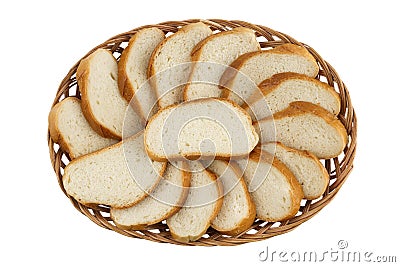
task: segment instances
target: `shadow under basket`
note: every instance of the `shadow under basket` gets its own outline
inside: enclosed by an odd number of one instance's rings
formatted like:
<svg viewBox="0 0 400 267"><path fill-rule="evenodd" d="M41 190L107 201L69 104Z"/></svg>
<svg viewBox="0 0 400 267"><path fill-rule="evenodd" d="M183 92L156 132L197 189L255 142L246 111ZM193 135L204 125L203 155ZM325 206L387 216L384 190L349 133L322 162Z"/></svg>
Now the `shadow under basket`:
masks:
<svg viewBox="0 0 400 267"><path fill-rule="evenodd" d="M87 206L80 203L66 193L62 181L63 170L69 161L69 155L58 146L51 138L49 132L47 137L51 161L60 186L65 195L69 198L75 208L99 226L115 231L125 236L172 244L198 246L228 246L263 240L291 231L314 216L334 198L345 181L352 169L356 148L357 121L348 90L333 67L327 62L311 47L294 39L287 35L263 26L241 21L231 21L216 19L202 20L194 19L182 21L170 21L153 25L146 25L115 36L92 49L84 58L97 49L102 48L110 50L117 59L126 46L129 40L138 30L151 27L157 27L167 34L175 33L180 27L190 23L201 21L210 26L213 32L224 31L241 26L249 28L255 31L262 49L269 49L285 43L292 43L303 46L311 53L318 63L320 69L317 79L327 83L335 88L340 95L341 103L341 110L338 118L346 128L349 140L342 154L338 157L323 161L330 176L330 183L322 197L315 200L303 200L300 209L296 216L288 220L274 223L256 220L248 230L236 236L226 236L216 231L210 227L204 236L195 242L185 243L174 240L171 236L167 225L163 222L153 225L145 230L124 230L115 225L110 217L110 210L108 206L100 205ZM78 61L70 70L60 84L54 101L53 106L66 97L73 96L80 98L80 93L76 79L76 71L80 61Z"/></svg>

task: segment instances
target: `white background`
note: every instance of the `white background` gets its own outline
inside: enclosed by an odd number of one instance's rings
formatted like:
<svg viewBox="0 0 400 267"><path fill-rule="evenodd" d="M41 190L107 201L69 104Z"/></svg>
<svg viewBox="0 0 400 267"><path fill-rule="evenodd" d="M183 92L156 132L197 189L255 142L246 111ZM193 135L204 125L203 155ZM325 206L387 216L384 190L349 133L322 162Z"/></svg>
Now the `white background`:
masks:
<svg viewBox="0 0 400 267"><path fill-rule="evenodd" d="M1 81L0 109L1 119L1 202L0 240L2 245L0 260L2 266L33 265L44 266L55 264L62 266L83 266L87 264L95 266L159 266L163 265L188 266L201 264L227 266L268 265L270 262L260 262L257 257L263 249L297 251L313 250L320 251L336 249L338 240L347 240L352 251L371 251L378 255L395 255L400 262L398 249L399 229L397 219L399 199L398 144L399 100L399 27L400 21L396 1L237 1L238 3L218 1L115 1L38 1L2 1L0 5L1 49L0 53ZM335 199L316 216L290 233L260 242L233 247L183 247L129 238L98 227L75 209L59 188L50 163L46 138L48 113L59 83L73 64L94 46L117 34L145 24L191 18L207 18L238 19L264 25L287 34L310 45L335 67L348 87L359 119L358 147L354 170Z"/></svg>

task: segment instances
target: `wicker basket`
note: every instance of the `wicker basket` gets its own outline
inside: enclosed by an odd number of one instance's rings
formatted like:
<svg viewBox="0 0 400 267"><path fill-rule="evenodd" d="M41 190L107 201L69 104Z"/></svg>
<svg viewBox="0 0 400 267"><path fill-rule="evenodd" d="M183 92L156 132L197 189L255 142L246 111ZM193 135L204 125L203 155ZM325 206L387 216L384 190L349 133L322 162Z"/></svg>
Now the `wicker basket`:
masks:
<svg viewBox="0 0 400 267"><path fill-rule="evenodd" d="M311 201L303 200L299 213L292 219L276 223L267 222L256 220L251 227L245 232L233 237L223 235L210 228L204 236L197 241L186 244L172 239L166 223L157 223L146 230L136 231L123 230L117 227L109 217L109 207L101 205L93 206L86 206L79 203L65 192L62 182L63 169L69 161L69 156L53 141L48 132L48 143L51 161L57 177L60 187L75 207L79 211L95 223L100 226L130 237L145 239L153 241L184 245L206 246L227 245L237 245L249 242L258 241L289 232L315 215L333 199L345 181L352 169L356 148L357 121L348 91L336 72L331 65L321 58L319 54L309 46L299 42L287 35L270 29L263 26L241 21L229 21L217 19L203 20L194 19L182 21L172 21L140 27L113 37L91 50L85 57L99 48L105 48L113 52L115 56L119 57L131 36L141 29L151 27L157 27L166 33L176 32L180 27L189 23L201 21L209 26L215 31L225 31L238 26L243 26L254 30L262 48L266 49L286 43L292 43L304 46L314 57L320 66L320 70L317 78L332 85L340 95L341 101L341 110L338 116L345 127L349 136L349 140L343 154L338 158L325 160L325 166L330 176L330 184L321 198ZM75 76L79 61L70 70L59 86L53 106L67 96L76 96L80 98L80 93Z"/></svg>

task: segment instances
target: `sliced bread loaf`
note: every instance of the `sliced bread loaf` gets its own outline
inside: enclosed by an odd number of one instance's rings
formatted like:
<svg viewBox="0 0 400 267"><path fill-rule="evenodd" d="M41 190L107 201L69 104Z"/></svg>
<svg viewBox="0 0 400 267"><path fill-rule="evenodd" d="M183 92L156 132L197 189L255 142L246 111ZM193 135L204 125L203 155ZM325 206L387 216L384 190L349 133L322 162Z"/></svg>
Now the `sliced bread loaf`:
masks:
<svg viewBox="0 0 400 267"><path fill-rule="evenodd" d="M271 116L254 123L256 130L260 136L261 143L275 141L279 141L285 145L296 149L309 151L321 159L326 159L335 157L341 154L347 143L347 133L345 128L342 124L333 114L317 105L307 102L297 101L299 102L292 102L289 107ZM269 130L275 126L275 137Z"/></svg>
<svg viewBox="0 0 400 267"><path fill-rule="evenodd" d="M248 229L253 223L256 215L255 206L251 199L250 194L244 181L240 170L234 163L230 163L226 161L216 160L206 168L217 175L223 186L224 196L222 206L216 218L212 221L211 226L215 229L224 234L232 235L236 235Z"/></svg>
<svg viewBox="0 0 400 267"><path fill-rule="evenodd" d="M158 111L150 120L145 129L145 147L150 157L155 160L162 161L166 161L169 159L177 159L188 158L195 159L201 156L210 158L214 156L221 159L225 158L246 156L258 143L259 139L251 123L250 117L243 109L232 102L226 100L211 98L206 98L185 102L179 105L173 105Z"/></svg>
<svg viewBox="0 0 400 267"><path fill-rule="evenodd" d="M183 162L176 162L172 164L168 164L162 179L154 190L150 195L132 207L121 209L111 208L110 215L116 225L125 229L140 230L145 228L150 225L160 222L176 213L185 202L189 190L190 178L190 173L185 171L181 165L187 163Z"/></svg>
<svg viewBox="0 0 400 267"><path fill-rule="evenodd" d="M310 77L315 77L319 71L319 67L313 56L303 47L292 44L285 44L276 47L270 50L266 50L248 53L241 56L231 64L232 68L228 68L223 75L220 82L224 89L221 96L237 102L240 106L258 89L257 85L264 80L269 78L275 74L285 72L291 72L304 74ZM239 70L241 75L237 75Z"/></svg>
<svg viewBox="0 0 400 267"><path fill-rule="evenodd" d="M67 152L71 159L90 153L112 145L118 142L117 140L106 138L99 135L92 129L82 113L81 106L81 102L78 98L72 97L68 97L57 104L51 109L49 116L49 129L51 137L56 143L59 143L63 150Z"/></svg>
<svg viewBox="0 0 400 267"><path fill-rule="evenodd" d="M130 108L129 104L121 95L118 88L117 78L117 62L109 50L102 49L98 49L80 62L77 71L76 77L82 96L82 110L86 118L93 129L102 136L117 139L121 139L124 131L125 137L133 135L143 129L142 121L139 115ZM124 120L130 122L124 126Z"/></svg>
<svg viewBox="0 0 400 267"><path fill-rule="evenodd" d="M305 198L310 200L319 198L325 191L329 182L329 175L327 171L323 166L316 156L309 152L290 148L279 142L270 142L262 145L262 149L270 153L275 155L275 157L287 166L294 175L302 187Z"/></svg>
<svg viewBox="0 0 400 267"><path fill-rule="evenodd" d="M150 61L148 69L148 77L156 93L159 107L165 107L170 105L179 103L183 101L183 86L187 83L191 69L191 53L196 44L212 34L211 29L203 23L199 22L184 26L175 33L163 40L156 48L153 52ZM170 68L175 68L175 70L168 72ZM181 67L179 67L180 64L185 64Z"/></svg>
<svg viewBox="0 0 400 267"><path fill-rule="evenodd" d="M114 145L84 156L78 158L70 162L64 170L63 183L65 189L67 193L81 203L86 204L99 204L108 205L112 207L122 208L131 206L143 199L150 192L155 188L162 176L166 167L166 163L154 162L149 159L144 149L143 140L143 132L139 132L138 134Z"/></svg>
<svg viewBox="0 0 400 267"><path fill-rule="evenodd" d="M241 55L246 53L260 50L260 46L256 38L254 31L243 27L238 27L229 31L225 31L209 36L194 47L191 58L194 63L190 77L189 84L187 84L184 90L184 101L207 97L219 97L221 92L218 86L221 77L227 66L228 66L237 58Z"/></svg>
<svg viewBox="0 0 400 267"><path fill-rule="evenodd" d="M147 81L147 71L151 55L154 50L157 46L165 37L164 33L159 29L154 27L140 30L131 37L128 45L124 50L118 63L118 84L120 92L128 102L132 102L132 106L143 119L147 120L153 113L154 108L156 108L157 98L155 93L152 89Z"/></svg>
<svg viewBox="0 0 400 267"><path fill-rule="evenodd" d="M256 217L259 219L272 222L285 220L295 216L299 210L301 200L303 197L303 191L293 174L284 164L270 154L257 148L250 154L249 159L244 159L237 161L240 167L244 172L243 177L247 184L256 207Z"/></svg>
<svg viewBox="0 0 400 267"><path fill-rule="evenodd" d="M190 167L192 171L189 193L184 205L179 211L166 220L169 229L173 238L182 242L196 241L205 233L213 220L217 215L221 208L223 199L223 187L214 174L205 169L201 170L202 166L194 166L196 165L202 165L197 162L191 162Z"/></svg>
<svg viewBox="0 0 400 267"><path fill-rule="evenodd" d="M316 79L308 77L307 75L294 73L280 73L274 75L270 78L260 83L259 87L262 93L262 95L258 92L249 98L248 105L245 109L251 114L253 121L264 118L272 114L280 111L288 107L291 102L300 101L310 102L319 105L332 113L336 116L340 111L340 98L338 93L331 86ZM267 105L270 109L270 113L266 107Z"/></svg>

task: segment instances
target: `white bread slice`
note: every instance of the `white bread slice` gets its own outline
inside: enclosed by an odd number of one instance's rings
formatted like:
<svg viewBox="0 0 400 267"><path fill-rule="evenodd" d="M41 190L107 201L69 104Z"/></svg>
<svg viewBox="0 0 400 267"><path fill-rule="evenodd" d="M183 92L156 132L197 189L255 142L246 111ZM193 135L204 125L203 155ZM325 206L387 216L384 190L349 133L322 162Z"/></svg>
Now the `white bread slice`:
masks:
<svg viewBox="0 0 400 267"><path fill-rule="evenodd" d="M81 102L78 98L72 97L68 97L57 104L51 109L49 116L49 129L51 138L62 147L62 149L68 153L71 159L90 153L112 145L118 142L117 140L106 138L99 135L92 129L82 113L81 106Z"/></svg>
<svg viewBox="0 0 400 267"><path fill-rule="evenodd" d="M156 108L157 98L155 93L152 89L147 81L147 71L151 55L154 50L157 46L165 37L164 32L157 28L153 27L140 30L132 36L127 47L124 50L118 63L118 84L121 94L127 101L131 103L133 107L142 118L146 120L152 115Z"/></svg>
<svg viewBox="0 0 400 267"><path fill-rule="evenodd" d="M214 174L205 169L198 171L203 168L199 162L190 162L191 178L189 193L184 205L179 211L167 219L166 221L173 238L182 242L196 241L205 233L213 220L217 215L221 208L223 199L223 187Z"/></svg>
<svg viewBox="0 0 400 267"><path fill-rule="evenodd" d="M63 183L65 189L67 193L81 203L86 204L99 204L108 205L112 207L122 208L131 206L143 199L150 192L155 188L162 176L166 167L166 163L154 162L149 159L144 149L143 140L143 131L114 145L84 156L78 158L70 162L64 170Z"/></svg>
<svg viewBox="0 0 400 267"><path fill-rule="evenodd" d="M153 52L150 61L148 69L148 77L156 93L158 101L158 105L162 108L173 104L177 104L183 101L183 86L187 83L191 69L191 53L196 44L212 34L211 29L203 23L199 22L190 24L184 26L175 33L171 35L162 41ZM184 63L188 63L182 69L178 67L176 71L172 71L172 78L167 75L159 74L168 69ZM175 89L173 85L179 85ZM154 78L153 76L157 74Z"/></svg>
<svg viewBox="0 0 400 267"><path fill-rule="evenodd" d="M325 191L329 183L329 175L327 171L323 166L316 156L309 152L290 148L279 142L270 142L262 145L262 149L270 153L275 155L275 157L287 166L289 170L293 173L302 187L305 198L311 200L319 198Z"/></svg>
<svg viewBox="0 0 400 267"><path fill-rule="evenodd" d="M341 154L347 143L347 131L343 125L333 114L317 105L307 102L298 101L290 103L289 107L273 115L273 117L268 117L257 122L254 125L262 143L274 141L278 141L287 146L300 150L306 150L312 153L320 159L326 159L335 157ZM275 127L275 138L270 131L271 127Z"/></svg>
<svg viewBox="0 0 400 267"><path fill-rule="evenodd" d="M93 129L102 136L120 140L124 131L125 137L133 135L143 129L142 121L139 115L130 107L128 103L121 95L118 88L117 78L117 62L109 50L102 49L98 49L80 62L77 71L76 77L82 97L82 110L86 118ZM125 121L129 121L129 125L123 125Z"/></svg>
<svg viewBox="0 0 400 267"><path fill-rule="evenodd" d="M301 187L292 173L283 163L266 152L257 148L250 154L249 159L244 159L237 161L240 167L244 172L243 177L247 184L256 207L256 217L259 219L272 222L287 220L296 215L300 208L300 203L303 196L303 192Z"/></svg>
<svg viewBox="0 0 400 267"><path fill-rule="evenodd" d="M178 105L173 105L160 110L151 118L146 127L145 132L145 144L146 150L152 159L160 161L166 161L169 159L181 159L185 158L196 159L200 156L207 158L214 157L222 159L245 156L252 151L257 144L259 139L251 123L250 116L240 107L232 102L225 100L213 98L206 98L185 102Z"/></svg>
<svg viewBox="0 0 400 267"><path fill-rule="evenodd" d="M251 114L253 121L264 118L272 114L280 111L288 107L291 102L298 101L303 101L317 104L336 115L340 112L340 98L338 93L331 86L316 79L307 76L303 74L291 73L280 73L274 75L270 78L258 84L262 94L258 92L249 98L249 105L245 109ZM270 113L266 107L267 105L270 109Z"/></svg>
<svg viewBox="0 0 400 267"><path fill-rule="evenodd" d="M190 179L191 175L188 171L187 173L181 165L186 162L176 162L173 164L168 164L163 177L152 193L137 204L127 208L121 209L111 208L110 215L116 225L124 229L140 230L144 229L148 226L160 222L176 213L185 202L189 189ZM177 167L173 166L176 164Z"/></svg>
<svg viewBox="0 0 400 267"><path fill-rule="evenodd" d="M209 36L194 47L191 58L194 63L189 81L184 90L184 100L187 101L201 98L212 97L219 97L221 92L218 85L221 77L227 66L228 66L241 55L246 53L260 50L260 45L256 39L254 31L243 27L237 27L229 31L225 31ZM214 64L203 64L198 62L216 63Z"/></svg>
<svg viewBox="0 0 400 267"><path fill-rule="evenodd" d="M223 186L224 195L222 207L217 216L212 222L211 226L218 231L224 234L231 235L236 235L248 229L253 224L256 213L255 206L251 198L246 185L242 177L242 174L238 166L232 162L218 160L214 160L211 165L206 168L217 175Z"/></svg>
<svg viewBox="0 0 400 267"><path fill-rule="evenodd" d="M248 53L241 56L231 64L232 68L228 68L223 75L220 83L224 88L222 96L236 102L241 105L253 94L259 89L256 85L269 78L275 74L285 72L291 72L304 74L310 77L315 77L319 71L319 67L316 61L306 48L292 44L283 44L272 49ZM237 75L239 70L241 75Z"/></svg>

